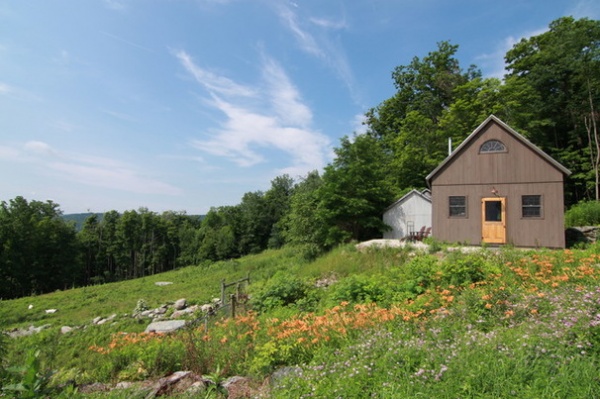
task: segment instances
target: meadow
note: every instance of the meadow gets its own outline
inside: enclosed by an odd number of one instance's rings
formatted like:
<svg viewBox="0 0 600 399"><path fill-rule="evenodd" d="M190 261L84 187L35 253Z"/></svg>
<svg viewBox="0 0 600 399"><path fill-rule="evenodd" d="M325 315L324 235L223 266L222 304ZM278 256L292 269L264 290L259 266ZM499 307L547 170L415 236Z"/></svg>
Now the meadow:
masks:
<svg viewBox="0 0 600 399"><path fill-rule="evenodd" d="M146 278L0 302L0 319L4 330L48 323L52 326L37 334L17 339L3 339L3 397L144 398L147 392L137 387L106 392L85 393L79 388L91 383L153 380L179 370L190 370L218 382L233 374L253 378L265 398L600 398L599 356L600 352L600 244L569 250L483 248L467 253L430 241L427 251L410 247L358 250L352 245L342 246L315 260L306 260L298 248L273 250L235 260L190 267ZM167 335L143 333L148 321L130 316L141 299L153 307L184 297L192 303L201 303L219 295L219 283L245 277L248 272L252 281L249 286L250 304L234 318L216 317L208 324L189 328ZM118 313L114 323L90 325L91 318ZM199 397L215 398L227 397L223 389L210 389ZM66 335L59 332L62 325L79 326ZM160 287L153 284L158 281L171 281L172 285ZM39 311L50 308L59 309L54 315ZM182 393L172 397L198 397Z"/></svg>

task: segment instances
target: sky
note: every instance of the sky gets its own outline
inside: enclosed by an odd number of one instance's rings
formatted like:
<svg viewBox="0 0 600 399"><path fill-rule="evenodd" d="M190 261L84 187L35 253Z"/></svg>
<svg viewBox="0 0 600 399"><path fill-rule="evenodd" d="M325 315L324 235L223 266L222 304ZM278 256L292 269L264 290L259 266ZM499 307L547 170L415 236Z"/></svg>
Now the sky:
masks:
<svg viewBox="0 0 600 399"><path fill-rule="evenodd" d="M123 211L144 207L154 212L184 211L190 214L205 214L212 207L240 204L243 193L268 190L274 177L287 174L296 180L331 163L341 137L364 133L363 114L394 94L392 70L437 49L437 42L448 41L459 46L457 56L463 69L476 64L486 77L503 77L505 52L521 39L545 32L550 22L562 16L600 19L599 0L110 0L0 0L0 202L21 196L30 201L54 201L64 213Z"/></svg>

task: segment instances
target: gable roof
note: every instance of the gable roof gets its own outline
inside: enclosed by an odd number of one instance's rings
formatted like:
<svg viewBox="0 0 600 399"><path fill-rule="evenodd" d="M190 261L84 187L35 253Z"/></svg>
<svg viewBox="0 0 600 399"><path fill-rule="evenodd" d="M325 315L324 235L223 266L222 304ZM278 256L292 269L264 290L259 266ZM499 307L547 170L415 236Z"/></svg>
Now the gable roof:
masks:
<svg viewBox="0 0 600 399"><path fill-rule="evenodd" d="M423 193L415 189L413 189L393 203L384 210L384 213L390 209L396 206L405 202L410 198L416 195L416 196L420 197L426 201L430 203L432 202L430 194L429 196L425 193L425 189Z"/></svg>
<svg viewBox="0 0 600 399"><path fill-rule="evenodd" d="M426 181L429 187L431 180L436 175L461 152L461 150L467 146L488 124L495 123L499 125L520 142L549 163L554 167L567 176L571 174L570 170L566 168L528 140L494 115L491 115L483 122L438 166L426 177Z"/></svg>

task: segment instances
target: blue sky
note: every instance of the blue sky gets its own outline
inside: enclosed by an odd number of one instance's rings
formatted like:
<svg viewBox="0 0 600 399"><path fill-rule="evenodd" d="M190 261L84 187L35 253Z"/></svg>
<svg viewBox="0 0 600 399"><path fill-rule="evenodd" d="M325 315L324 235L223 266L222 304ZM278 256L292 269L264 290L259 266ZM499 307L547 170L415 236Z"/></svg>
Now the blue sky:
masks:
<svg viewBox="0 0 600 399"><path fill-rule="evenodd" d="M196 214L205 213L213 206L238 204L245 192L269 189L272 178L286 173L295 178L328 164L341 137L361 131L361 115L395 93L391 77L393 68L436 49L436 42L447 40L460 46L457 55L464 69L475 63L486 76L502 77L504 53L519 39L544 32L551 21L564 15L600 19L600 4L595 0L201 0L46 0L14 1L0 0L0 201L22 196L30 200L54 200L65 213L121 211L146 207L155 212L171 210Z"/></svg>

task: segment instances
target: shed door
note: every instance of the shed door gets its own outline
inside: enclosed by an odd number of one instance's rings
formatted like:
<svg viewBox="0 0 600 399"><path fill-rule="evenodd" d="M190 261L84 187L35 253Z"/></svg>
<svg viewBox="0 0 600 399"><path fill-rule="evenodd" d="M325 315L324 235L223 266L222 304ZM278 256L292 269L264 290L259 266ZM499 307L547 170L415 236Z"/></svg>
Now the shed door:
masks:
<svg viewBox="0 0 600 399"><path fill-rule="evenodd" d="M504 244L506 241L506 225L505 221L506 217L505 210L505 198L495 197L491 198L482 198L482 242L498 244Z"/></svg>

